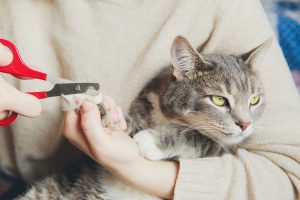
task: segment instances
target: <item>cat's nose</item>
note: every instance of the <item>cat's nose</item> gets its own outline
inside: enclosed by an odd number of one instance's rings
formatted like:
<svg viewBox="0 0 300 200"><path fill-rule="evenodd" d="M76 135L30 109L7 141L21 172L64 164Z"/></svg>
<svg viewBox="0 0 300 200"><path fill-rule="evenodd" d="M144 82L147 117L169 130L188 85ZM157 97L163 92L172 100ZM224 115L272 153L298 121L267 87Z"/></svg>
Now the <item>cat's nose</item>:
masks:
<svg viewBox="0 0 300 200"><path fill-rule="evenodd" d="M236 125L240 127L242 131L246 130L249 126L251 123L249 122L235 122Z"/></svg>

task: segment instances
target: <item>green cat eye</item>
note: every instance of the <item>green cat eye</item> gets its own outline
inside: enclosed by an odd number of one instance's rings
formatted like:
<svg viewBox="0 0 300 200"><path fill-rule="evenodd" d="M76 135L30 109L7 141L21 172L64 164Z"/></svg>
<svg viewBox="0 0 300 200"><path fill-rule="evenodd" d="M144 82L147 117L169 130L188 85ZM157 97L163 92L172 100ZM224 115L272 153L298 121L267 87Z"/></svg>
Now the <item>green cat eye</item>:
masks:
<svg viewBox="0 0 300 200"><path fill-rule="evenodd" d="M220 106L225 106L226 104L226 98L219 96L213 95L211 96L210 97L211 100L215 105Z"/></svg>
<svg viewBox="0 0 300 200"><path fill-rule="evenodd" d="M250 101L250 104L253 105L257 105L259 102L260 98L261 97L257 95L257 96L252 97Z"/></svg>

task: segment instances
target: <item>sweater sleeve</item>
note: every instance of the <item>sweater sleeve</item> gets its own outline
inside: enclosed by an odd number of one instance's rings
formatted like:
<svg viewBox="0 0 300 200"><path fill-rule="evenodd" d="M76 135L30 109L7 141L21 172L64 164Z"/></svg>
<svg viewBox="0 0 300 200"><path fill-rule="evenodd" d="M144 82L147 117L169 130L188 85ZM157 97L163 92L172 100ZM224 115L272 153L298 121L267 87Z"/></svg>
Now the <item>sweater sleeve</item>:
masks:
<svg viewBox="0 0 300 200"><path fill-rule="evenodd" d="M267 105L264 113L262 117L255 127L255 131L251 137L246 140L236 152L235 154L225 154L219 157L211 157L195 159L191 160L185 159L180 160L180 168L175 189L175 199L238 199L300 199L300 117L299 96L295 88L286 63L278 44L275 40L265 60L258 68L265 89ZM206 51L223 52L235 54L246 52L257 46L273 34L267 20L259 1L247 0L242 1L238 0L224 2L223 12L220 11L220 17L215 20L216 22L214 30L204 49Z"/></svg>

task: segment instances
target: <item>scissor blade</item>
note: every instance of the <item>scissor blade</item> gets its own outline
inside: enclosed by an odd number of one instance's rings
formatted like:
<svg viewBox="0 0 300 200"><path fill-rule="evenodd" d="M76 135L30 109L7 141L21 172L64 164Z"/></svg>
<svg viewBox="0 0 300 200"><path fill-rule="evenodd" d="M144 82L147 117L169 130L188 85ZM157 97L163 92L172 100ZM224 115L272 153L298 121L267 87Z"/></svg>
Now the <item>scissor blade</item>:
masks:
<svg viewBox="0 0 300 200"><path fill-rule="evenodd" d="M77 94L84 93L91 89L95 91L99 91L100 87L99 83L62 83L60 84L56 84L52 87L54 88L47 92L47 96L50 97L65 95Z"/></svg>

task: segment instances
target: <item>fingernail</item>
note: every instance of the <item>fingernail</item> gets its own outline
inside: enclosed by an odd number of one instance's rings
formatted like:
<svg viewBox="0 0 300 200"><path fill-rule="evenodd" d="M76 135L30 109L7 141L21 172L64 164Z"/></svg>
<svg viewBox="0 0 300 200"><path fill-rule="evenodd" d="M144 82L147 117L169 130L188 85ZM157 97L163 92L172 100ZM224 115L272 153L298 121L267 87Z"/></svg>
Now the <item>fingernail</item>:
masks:
<svg viewBox="0 0 300 200"><path fill-rule="evenodd" d="M113 119L114 123L119 123L120 119L119 121L119 116L117 111L115 110L114 109L113 115Z"/></svg>

